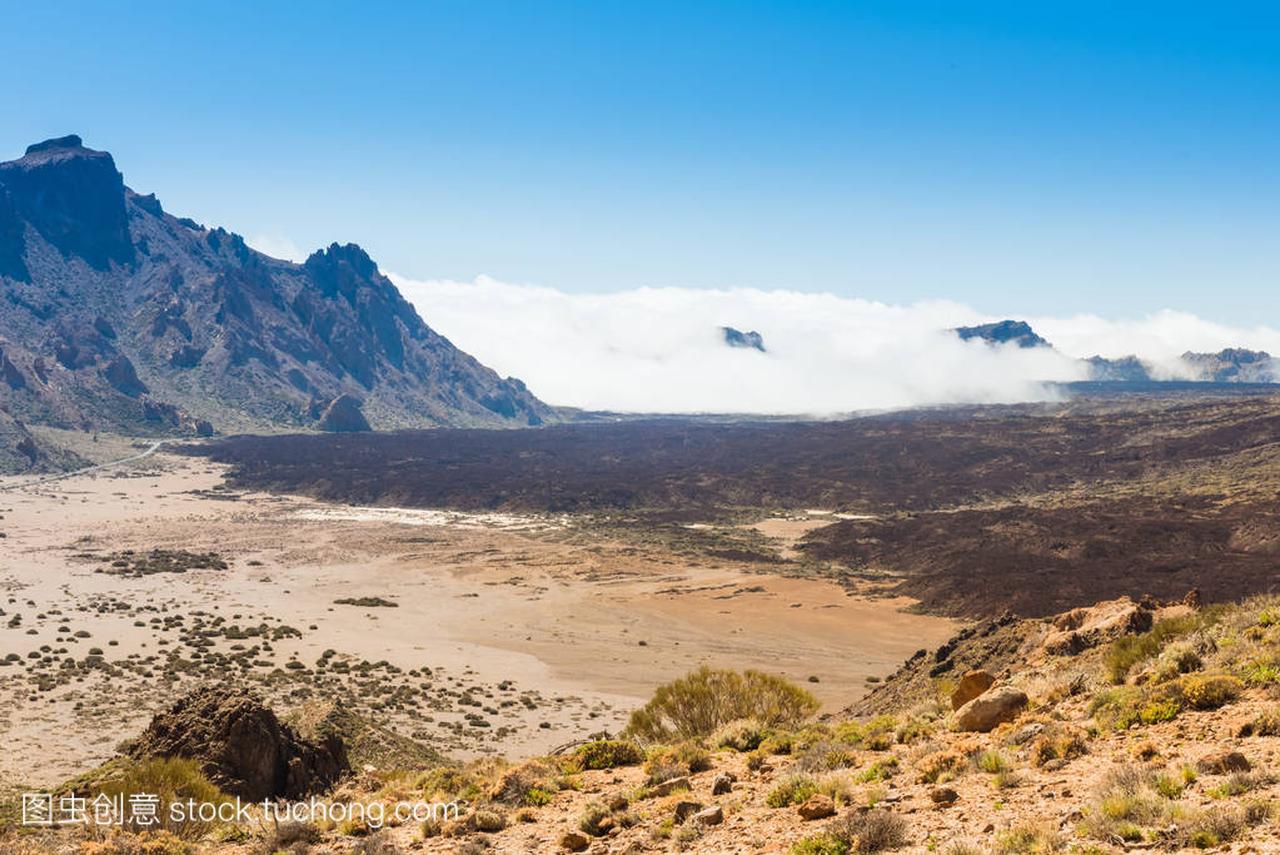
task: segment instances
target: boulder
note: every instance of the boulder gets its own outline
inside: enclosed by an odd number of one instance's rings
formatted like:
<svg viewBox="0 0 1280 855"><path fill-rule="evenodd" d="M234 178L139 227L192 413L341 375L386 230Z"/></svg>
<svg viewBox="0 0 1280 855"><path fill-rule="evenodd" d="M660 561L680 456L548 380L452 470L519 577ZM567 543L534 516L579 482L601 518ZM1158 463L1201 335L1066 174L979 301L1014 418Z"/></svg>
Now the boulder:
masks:
<svg viewBox="0 0 1280 855"><path fill-rule="evenodd" d="M995 682L995 677L983 670L973 670L965 673L956 689L952 692L950 700L953 711L958 709L990 688Z"/></svg>
<svg viewBox="0 0 1280 855"><path fill-rule="evenodd" d="M199 762L205 775L224 792L252 801L281 798L300 799L329 790L350 768L342 739L332 738L318 743L305 740L244 688L220 686L198 689L179 700L167 711L156 716L129 753L136 759L151 757L183 757Z"/></svg>
<svg viewBox="0 0 1280 855"><path fill-rule="evenodd" d="M559 845L562 850L570 852L582 852L587 850L590 844L590 840L586 835L576 831L567 831L560 836Z"/></svg>
<svg viewBox="0 0 1280 855"><path fill-rule="evenodd" d="M989 732L1001 724L1014 720L1027 707L1028 697L1024 692L1009 686L1003 686L989 690L968 702L954 713L957 730L971 732Z"/></svg>
<svg viewBox="0 0 1280 855"><path fill-rule="evenodd" d="M1235 772L1248 772L1252 767L1250 761L1240 752L1227 749L1220 749L1204 755L1196 761L1196 770L1203 774L1227 774Z"/></svg>
<svg viewBox="0 0 1280 855"><path fill-rule="evenodd" d="M690 817L690 824L697 826L707 826L718 825L722 823L724 818L722 807L715 805L702 810Z"/></svg>
<svg viewBox="0 0 1280 855"><path fill-rule="evenodd" d="M797 812L803 820L810 821L828 818L836 814L836 810L833 800L828 796L821 794L815 794L798 807Z"/></svg>
<svg viewBox="0 0 1280 855"><path fill-rule="evenodd" d="M720 773L714 778L711 791L713 796L726 794L732 792L734 781L734 776L728 773Z"/></svg>
<svg viewBox="0 0 1280 855"><path fill-rule="evenodd" d="M959 799L958 793L953 789L949 787L935 787L929 791L929 799L938 807L948 807L956 803Z"/></svg>

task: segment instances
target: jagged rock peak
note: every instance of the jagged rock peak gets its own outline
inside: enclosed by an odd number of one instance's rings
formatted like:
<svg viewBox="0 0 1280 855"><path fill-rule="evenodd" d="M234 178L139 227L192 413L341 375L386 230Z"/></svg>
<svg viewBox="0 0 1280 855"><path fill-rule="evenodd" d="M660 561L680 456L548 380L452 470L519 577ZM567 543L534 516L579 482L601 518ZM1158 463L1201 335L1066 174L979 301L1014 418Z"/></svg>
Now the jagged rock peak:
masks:
<svg viewBox="0 0 1280 855"><path fill-rule="evenodd" d="M1014 341L1019 348L1050 347L1049 342L1035 332L1027 322L1008 319L1002 321L972 326L955 327L954 331L962 340L979 339L991 344L1002 344Z"/></svg>
<svg viewBox="0 0 1280 855"><path fill-rule="evenodd" d="M81 136L71 134L62 137L54 138L30 145L26 148L25 155L31 155L46 151L83 148L83 142Z"/></svg>

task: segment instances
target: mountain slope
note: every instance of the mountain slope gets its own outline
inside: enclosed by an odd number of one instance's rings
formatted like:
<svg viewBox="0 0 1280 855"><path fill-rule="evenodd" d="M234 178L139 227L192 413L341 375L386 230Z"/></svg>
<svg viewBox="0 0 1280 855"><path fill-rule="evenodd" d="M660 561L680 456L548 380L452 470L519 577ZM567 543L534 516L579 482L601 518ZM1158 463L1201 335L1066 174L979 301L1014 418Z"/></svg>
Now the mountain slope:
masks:
<svg viewBox="0 0 1280 855"><path fill-rule="evenodd" d="M360 247L335 243L297 264L270 258L249 248L240 236L165 213L156 197L129 191L109 154L86 148L73 136L32 145L21 159L0 164L0 408L28 422L85 428L206 432L314 427L340 397L339 411L364 417L324 421L329 428L362 427L365 420L374 428L538 425L554 414L516 379L503 379L429 328Z"/></svg>

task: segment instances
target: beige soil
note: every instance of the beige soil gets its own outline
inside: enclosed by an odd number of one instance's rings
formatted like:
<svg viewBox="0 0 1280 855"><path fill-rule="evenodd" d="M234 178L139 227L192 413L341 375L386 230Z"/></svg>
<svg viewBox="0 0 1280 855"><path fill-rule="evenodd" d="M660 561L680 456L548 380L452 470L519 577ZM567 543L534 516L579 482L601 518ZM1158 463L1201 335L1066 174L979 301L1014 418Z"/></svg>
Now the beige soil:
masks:
<svg viewBox="0 0 1280 855"><path fill-rule="evenodd" d="M749 573L732 562L688 558L596 539L573 519L329 507L301 498L232 493L221 488L222 471L214 465L162 453L130 466L0 494L0 659L13 652L22 659L0 669L0 784L51 784L99 763L193 682L229 676L225 665L175 669L142 660L184 647L182 631L232 623L287 628L248 674L279 706L340 689L379 712L379 719L456 757L498 752L512 758L537 754L601 730L615 731L656 686L704 662L725 667L755 667L803 681L833 711L865 692L866 677L886 675L918 648L935 646L955 632L954 622L903 612L909 601L851 595L830 582ZM125 549L144 553L155 548L220 553L230 567L130 577L111 574L110 558ZM95 645L125 671L94 670L42 691L28 654L44 646L51 655L82 660ZM346 663L390 663L376 685L360 678L315 683L313 666L325 652ZM395 686L419 692L415 703L383 706L375 692ZM480 706L456 706L459 695L478 697L491 728L474 728L463 716L480 714ZM378 597L398 603L396 608L338 605L335 599ZM228 654L238 648L215 632L205 649ZM160 626L179 615L183 625ZM768 536L796 536L766 528Z"/></svg>

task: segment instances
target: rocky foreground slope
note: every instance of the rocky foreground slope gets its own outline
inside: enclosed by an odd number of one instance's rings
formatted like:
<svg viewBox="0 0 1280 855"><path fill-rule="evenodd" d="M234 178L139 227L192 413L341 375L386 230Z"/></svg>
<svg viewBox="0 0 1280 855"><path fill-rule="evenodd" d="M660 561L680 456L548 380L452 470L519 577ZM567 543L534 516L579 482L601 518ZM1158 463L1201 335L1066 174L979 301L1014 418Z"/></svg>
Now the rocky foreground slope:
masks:
<svg viewBox="0 0 1280 855"><path fill-rule="evenodd" d="M334 430L441 426L522 426L539 424L553 415L518 379L503 379L430 329L360 247L335 243L298 264L271 258L249 248L239 235L167 213L154 195L141 195L127 188L110 154L85 147L77 136L31 145L22 158L0 164L0 410L17 420L77 429L201 433L312 427Z"/></svg>
<svg viewBox="0 0 1280 855"><path fill-rule="evenodd" d="M166 792L166 802L197 793L262 791L281 798L323 791L320 803L348 811L341 820L191 824L168 822L146 830L23 829L14 824L0 838L4 852L154 853L641 852L787 853L809 855L880 852L1011 853L1174 851L1270 852L1280 848L1276 809L1280 708L1280 600L1267 597L1231 606L1203 606L1194 593L1175 604L1119 599L1040 620L1004 618L970 628L937 650L920 652L858 705L839 716L811 717L816 706L803 690L766 676L704 670L661 688L620 736L569 746L558 755L511 763L487 760L460 766L414 750L411 742L332 710L285 723L227 687L180 702L119 758L65 787L84 796L148 787ZM379 821L401 803L449 803L454 812L418 821Z"/></svg>

